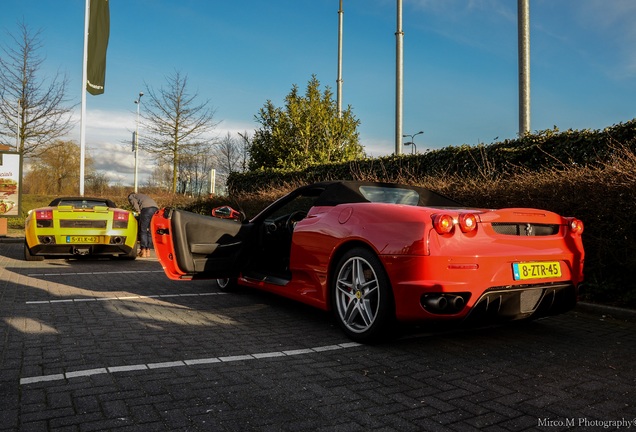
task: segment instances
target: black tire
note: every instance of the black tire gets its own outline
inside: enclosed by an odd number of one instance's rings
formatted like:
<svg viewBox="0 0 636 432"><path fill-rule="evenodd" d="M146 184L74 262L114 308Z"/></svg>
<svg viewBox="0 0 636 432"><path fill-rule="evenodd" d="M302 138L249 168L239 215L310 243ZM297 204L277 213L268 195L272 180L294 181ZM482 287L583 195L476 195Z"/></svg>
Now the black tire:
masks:
<svg viewBox="0 0 636 432"><path fill-rule="evenodd" d="M138 242L135 242L134 246L128 254L120 256L124 259L127 260L134 260L138 257L138 253L139 249L138 246Z"/></svg>
<svg viewBox="0 0 636 432"><path fill-rule="evenodd" d="M225 292L234 290L237 286L237 279L235 278L217 278L216 281L218 287L221 291L225 291Z"/></svg>
<svg viewBox="0 0 636 432"><path fill-rule="evenodd" d="M388 277L378 257L368 249L362 248L354 248L343 255L336 267L331 282L331 296L333 312L338 323L350 339L362 343L377 343L388 339L394 327L395 317L393 295Z"/></svg>
<svg viewBox="0 0 636 432"><path fill-rule="evenodd" d="M40 256L32 255L29 248L25 240L24 247L24 259L27 261L43 261L45 257Z"/></svg>

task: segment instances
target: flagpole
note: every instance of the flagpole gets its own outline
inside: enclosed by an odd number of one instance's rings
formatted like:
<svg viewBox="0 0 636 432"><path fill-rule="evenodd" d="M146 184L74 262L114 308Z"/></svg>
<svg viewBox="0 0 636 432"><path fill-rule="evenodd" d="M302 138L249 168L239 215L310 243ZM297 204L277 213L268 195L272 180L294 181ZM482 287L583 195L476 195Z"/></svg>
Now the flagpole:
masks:
<svg viewBox="0 0 636 432"><path fill-rule="evenodd" d="M86 93L87 73L88 39L89 24L90 4L90 0L86 0L85 13L84 45L83 58L82 88L81 89L81 106L80 129L80 167L79 192L80 196L84 196L85 157L85 146L86 124Z"/></svg>
<svg viewBox="0 0 636 432"><path fill-rule="evenodd" d="M395 155L402 155L402 144L403 134L402 130L403 126L403 44L404 34L402 26L402 0L397 0L397 29L395 34L396 36L396 103L395 138Z"/></svg>

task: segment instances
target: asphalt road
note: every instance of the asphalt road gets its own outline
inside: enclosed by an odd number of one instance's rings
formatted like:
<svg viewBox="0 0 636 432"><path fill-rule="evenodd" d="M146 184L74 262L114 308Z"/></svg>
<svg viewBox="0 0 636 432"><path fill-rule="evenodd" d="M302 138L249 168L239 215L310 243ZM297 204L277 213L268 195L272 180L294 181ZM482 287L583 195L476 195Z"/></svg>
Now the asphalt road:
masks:
<svg viewBox="0 0 636 432"><path fill-rule="evenodd" d="M178 282L167 280L155 258L132 261L94 260L70 260L22 261L22 243L0 243L0 431L250 431L524 431L599 430L636 429L636 322L579 309L564 315L524 324L434 332L414 329L395 341L377 346L358 345L348 340L325 313L250 289L228 294L220 292L212 281Z"/></svg>

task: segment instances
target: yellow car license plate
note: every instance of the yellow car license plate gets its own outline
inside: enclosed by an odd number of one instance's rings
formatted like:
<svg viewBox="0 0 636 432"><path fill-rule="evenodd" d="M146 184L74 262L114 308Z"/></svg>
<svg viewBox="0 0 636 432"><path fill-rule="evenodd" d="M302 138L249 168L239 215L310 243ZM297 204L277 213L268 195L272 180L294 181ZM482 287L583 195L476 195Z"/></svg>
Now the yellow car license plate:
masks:
<svg viewBox="0 0 636 432"><path fill-rule="evenodd" d="M513 263L513 274L514 280L543 279L558 278L562 275L559 261L551 262L535 262Z"/></svg>
<svg viewBox="0 0 636 432"><path fill-rule="evenodd" d="M72 244L79 243L83 244L88 243L98 243L99 241L99 236L66 236L66 243L74 243Z"/></svg>

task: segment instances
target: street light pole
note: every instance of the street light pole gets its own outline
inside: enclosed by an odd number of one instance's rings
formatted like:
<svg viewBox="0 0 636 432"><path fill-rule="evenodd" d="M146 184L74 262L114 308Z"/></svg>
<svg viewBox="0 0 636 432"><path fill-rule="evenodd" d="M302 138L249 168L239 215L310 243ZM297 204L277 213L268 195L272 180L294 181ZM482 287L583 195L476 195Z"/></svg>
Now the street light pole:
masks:
<svg viewBox="0 0 636 432"><path fill-rule="evenodd" d="M518 46L519 80L519 136L522 137L530 132L530 49L530 21L529 0L518 0Z"/></svg>
<svg viewBox="0 0 636 432"><path fill-rule="evenodd" d="M409 142L405 142L404 145L407 146L411 145L413 146L412 151L411 153L413 154L417 153L416 146L414 142L410 141Z"/></svg>
<svg viewBox="0 0 636 432"><path fill-rule="evenodd" d="M134 102L137 106L136 128L134 140L134 150L135 154L134 171L134 192L137 193L138 191L138 146L139 126L140 106L140 102L141 98L144 94L143 92L139 92L139 96Z"/></svg>
<svg viewBox="0 0 636 432"><path fill-rule="evenodd" d="M342 77L342 53L343 31L343 6L342 8L343 1L341 0L339 2L339 9L338 13L339 17L338 34L338 55L337 78L337 100L338 118L342 118L342 86L343 82Z"/></svg>
<svg viewBox="0 0 636 432"><path fill-rule="evenodd" d="M403 119L403 45L404 33L402 27L402 0L397 0L396 39L396 96L395 119L395 155L402 155L402 144L400 136L402 135Z"/></svg>
<svg viewBox="0 0 636 432"><path fill-rule="evenodd" d="M19 97L17 100L17 111L16 124L17 128L16 135L16 151L19 152L20 150L20 140L21 118L21 100Z"/></svg>
<svg viewBox="0 0 636 432"><path fill-rule="evenodd" d="M403 137L411 137L411 141L409 142L404 143L404 145L413 145L412 154L417 152L416 146L414 142L414 136L425 133L422 131L420 131L414 134L404 134Z"/></svg>

